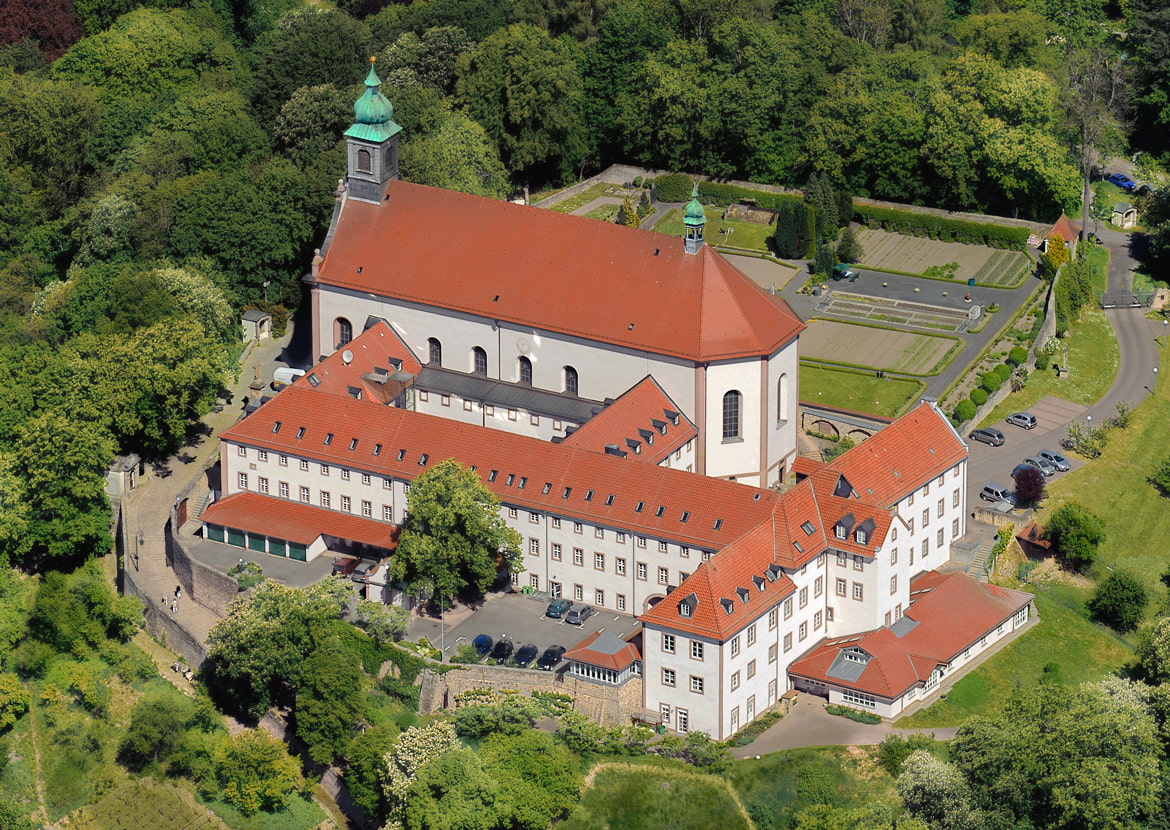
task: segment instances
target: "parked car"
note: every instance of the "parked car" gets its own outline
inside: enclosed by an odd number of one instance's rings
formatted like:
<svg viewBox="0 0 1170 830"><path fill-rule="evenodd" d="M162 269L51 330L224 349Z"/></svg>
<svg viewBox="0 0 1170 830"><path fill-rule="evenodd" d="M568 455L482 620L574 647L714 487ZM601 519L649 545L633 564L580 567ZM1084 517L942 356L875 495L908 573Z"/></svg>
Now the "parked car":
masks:
<svg viewBox="0 0 1170 830"><path fill-rule="evenodd" d="M1056 467L1046 460L1038 457L1026 457L1023 464L1037 468L1047 477L1054 475L1056 472Z"/></svg>
<svg viewBox="0 0 1170 830"><path fill-rule="evenodd" d="M855 282L859 276L859 272L851 268L847 264L841 263L835 265L831 273L832 279L837 281L844 280L851 282Z"/></svg>
<svg viewBox="0 0 1170 830"><path fill-rule="evenodd" d="M1014 413L1006 418L1006 422L1012 425L1021 427L1025 429L1031 429L1037 426L1037 420L1035 416L1030 413L1024 412L1020 413Z"/></svg>
<svg viewBox="0 0 1170 830"><path fill-rule="evenodd" d="M359 561L358 559L346 557L335 557L332 566L332 575L348 575L352 573L357 566Z"/></svg>
<svg viewBox="0 0 1170 830"><path fill-rule="evenodd" d="M1057 452L1048 450L1042 450L1037 453L1037 457L1050 463L1057 471L1064 472L1070 470L1070 464L1064 456Z"/></svg>
<svg viewBox="0 0 1170 830"><path fill-rule="evenodd" d="M277 391L291 384L298 378L302 376L307 372L303 369L285 367L279 367L274 370L272 384L272 388Z"/></svg>
<svg viewBox="0 0 1170 830"><path fill-rule="evenodd" d="M539 650L535 644L525 644L516 651L514 661L517 666L523 668L528 667L537 657Z"/></svg>
<svg viewBox="0 0 1170 830"><path fill-rule="evenodd" d="M488 656L498 664L504 664L512 656L514 649L514 643L506 637L501 637L496 643Z"/></svg>
<svg viewBox="0 0 1170 830"><path fill-rule="evenodd" d="M493 639L490 635L480 634L474 638L472 644L481 660L485 656L492 650L494 643Z"/></svg>
<svg viewBox="0 0 1170 830"><path fill-rule="evenodd" d="M558 598L551 601L548 606L546 612L546 617L557 619L561 619L571 608L573 604L570 600L562 598Z"/></svg>
<svg viewBox="0 0 1170 830"><path fill-rule="evenodd" d="M1005 439L1004 434L999 430L992 428L980 428L972 431L969 435L970 440L978 441L993 446L1003 446Z"/></svg>
<svg viewBox="0 0 1170 830"><path fill-rule="evenodd" d="M980 499L992 502L1007 502L1013 506L1016 506L1016 500L1014 494L1007 488L994 483L986 483L980 493Z"/></svg>
<svg viewBox="0 0 1170 830"><path fill-rule="evenodd" d="M1010 475L1014 481L1022 472L1031 469L1040 469L1026 463L1020 463L1014 467Z"/></svg>
<svg viewBox="0 0 1170 830"><path fill-rule="evenodd" d="M575 605L570 609L565 618L566 623L577 625L581 625L592 615L594 610L591 606L585 605Z"/></svg>
<svg viewBox="0 0 1170 830"><path fill-rule="evenodd" d="M540 670L549 671L561 662L563 655L567 649L558 645L553 645L546 649L537 662L537 666Z"/></svg>
<svg viewBox="0 0 1170 830"><path fill-rule="evenodd" d="M1132 191L1136 188L1137 184L1123 174L1119 173L1114 173L1107 178L1107 181L1121 188L1126 191Z"/></svg>

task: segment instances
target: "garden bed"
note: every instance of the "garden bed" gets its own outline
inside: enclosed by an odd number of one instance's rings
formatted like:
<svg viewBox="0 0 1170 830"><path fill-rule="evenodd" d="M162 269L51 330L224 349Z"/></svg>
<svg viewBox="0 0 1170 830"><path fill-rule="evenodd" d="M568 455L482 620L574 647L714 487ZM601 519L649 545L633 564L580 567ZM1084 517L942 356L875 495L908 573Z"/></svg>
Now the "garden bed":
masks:
<svg viewBox="0 0 1170 830"><path fill-rule="evenodd" d="M856 231L864 252L860 267L921 276L932 266L943 266L953 262L958 264L954 282L964 284L970 279L975 279L978 284L992 287L1015 288L1022 284L1032 269L1031 261L1025 254L1018 251L1000 250L985 246L941 241L864 228Z"/></svg>

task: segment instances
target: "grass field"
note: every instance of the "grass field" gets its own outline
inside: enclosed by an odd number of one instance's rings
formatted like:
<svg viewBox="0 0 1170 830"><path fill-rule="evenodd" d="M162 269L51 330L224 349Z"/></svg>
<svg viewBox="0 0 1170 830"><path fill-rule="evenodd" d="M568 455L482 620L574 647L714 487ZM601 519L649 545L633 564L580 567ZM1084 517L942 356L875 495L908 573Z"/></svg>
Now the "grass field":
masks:
<svg viewBox="0 0 1170 830"><path fill-rule="evenodd" d="M192 793L170 784L144 777L123 784L106 793L96 804L82 811L80 825L95 830L138 830L143 827L158 830L180 830L197 826L202 830L227 830L229 825L196 803ZM237 830L237 825L231 825L232 830Z"/></svg>
<svg viewBox="0 0 1170 830"><path fill-rule="evenodd" d="M949 363L949 359L962 348L959 339L902 331L898 331L838 321L813 319L808 322L808 328L802 337L802 356L808 359L921 376L937 374Z"/></svg>
<svg viewBox="0 0 1170 830"><path fill-rule="evenodd" d="M584 214L586 217L608 222L612 222L618 210L619 205L607 204L598 207Z"/></svg>
<svg viewBox="0 0 1170 830"><path fill-rule="evenodd" d="M800 399L809 403L854 410L889 417L893 417L905 411L926 390L926 384L919 380L898 378L878 378L871 373L809 365L802 362L800 369Z"/></svg>
<svg viewBox="0 0 1170 830"><path fill-rule="evenodd" d="M614 186L606 183L599 183L576 195L562 201L550 207L550 210L563 213L569 213L597 198L607 195L606 190Z"/></svg>
<svg viewBox="0 0 1170 830"><path fill-rule="evenodd" d="M941 241L904 235L886 231L863 228L858 235L864 251L860 266L913 274L923 274L930 266L943 266L955 261L959 265L955 281L964 282L974 277L979 284L1001 287L1015 287L1022 283L1030 269L1028 257L1023 252L998 250L984 246Z"/></svg>
<svg viewBox="0 0 1170 830"><path fill-rule="evenodd" d="M1088 620L1083 607L1085 592L1065 586L1017 586L1035 592L1039 623L981 664L952 687L944 700L897 722L899 728L958 726L970 716L994 714L1017 691L1039 683L1046 665L1055 664L1055 671L1049 672L1046 679L1072 685L1102 678L1127 661L1132 656L1132 648L1112 633Z"/></svg>
<svg viewBox="0 0 1170 830"><path fill-rule="evenodd" d="M752 830L752 824L744 814L729 785L724 779L677 767L618 763L608 765L597 771L578 804L566 821L557 825L560 830L706 830L717 827L726 830Z"/></svg>
<svg viewBox="0 0 1170 830"><path fill-rule="evenodd" d="M737 762L727 775L759 830L787 830L793 827L796 814L807 807L821 803L844 808L854 808L877 803L898 804L893 779L871 759L869 752L863 749L843 747L792 750L768 755L758 760L751 759Z"/></svg>
<svg viewBox="0 0 1170 830"><path fill-rule="evenodd" d="M1083 249L1086 250L1090 266L1090 276L1094 297L1106 291L1108 269L1110 258L1109 249L1096 245L1085 245Z"/></svg>
<svg viewBox="0 0 1170 830"><path fill-rule="evenodd" d="M767 253L770 249L767 242L775 232L773 227L737 220L724 220L719 217L721 210L716 207L708 207L704 236L706 243L715 247L724 246ZM683 213L682 209L672 209L655 226L653 230L662 234L679 237L684 234ZM727 229L731 229L731 233L727 234Z"/></svg>
<svg viewBox="0 0 1170 830"><path fill-rule="evenodd" d="M1101 398L1111 386L1118 370L1119 362L1118 346L1111 327L1103 312L1094 308L1086 311L1067 337L1060 342L1069 344L1070 377L1065 380L1057 379L1055 367L1042 372L1034 370L1023 390L1009 395L984 421L984 425L996 423L1013 412L1024 410L1046 395L1050 395L1079 404L1092 404Z"/></svg>

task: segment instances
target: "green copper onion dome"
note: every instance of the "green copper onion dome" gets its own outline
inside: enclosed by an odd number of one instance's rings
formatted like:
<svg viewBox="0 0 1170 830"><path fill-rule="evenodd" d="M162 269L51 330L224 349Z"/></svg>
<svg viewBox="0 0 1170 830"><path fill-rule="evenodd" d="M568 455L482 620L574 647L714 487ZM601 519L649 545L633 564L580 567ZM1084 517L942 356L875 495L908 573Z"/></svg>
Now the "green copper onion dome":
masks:
<svg viewBox="0 0 1170 830"><path fill-rule="evenodd" d="M371 58L371 65L365 81L366 90L354 104L355 124L344 134L348 137L357 138L373 142L381 142L401 131L401 127L393 122L393 107L390 101L380 93L380 80L374 69L375 58Z"/></svg>
<svg viewBox="0 0 1170 830"><path fill-rule="evenodd" d="M692 193L692 197L685 209L684 224L688 226L700 226L705 224L705 214L703 206L698 197L697 182L693 186Z"/></svg>

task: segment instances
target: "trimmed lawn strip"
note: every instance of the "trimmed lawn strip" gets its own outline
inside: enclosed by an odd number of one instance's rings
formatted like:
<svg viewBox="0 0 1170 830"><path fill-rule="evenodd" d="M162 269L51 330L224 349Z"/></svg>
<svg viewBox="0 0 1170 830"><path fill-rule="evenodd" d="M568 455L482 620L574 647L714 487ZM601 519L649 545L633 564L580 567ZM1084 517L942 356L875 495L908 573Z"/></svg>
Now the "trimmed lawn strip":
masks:
<svg viewBox="0 0 1170 830"><path fill-rule="evenodd" d="M938 375L962 349L963 343L957 338L909 332L893 327L877 326L870 324L813 318L808 321L810 328L814 326L836 329L840 327L852 327L895 333L907 342L897 359L885 365L856 363L837 359L830 354L812 353L805 349L804 356L819 363L837 365L855 368L887 371L917 377ZM947 350L938 357L940 344L936 341L950 341ZM923 361L935 360L933 366L924 366ZM852 355L857 350L847 349ZM848 337L847 329L843 336Z"/></svg>
<svg viewBox="0 0 1170 830"><path fill-rule="evenodd" d="M1083 249L1087 251L1087 256L1090 266L1090 279L1094 296L1098 297L1106 291L1108 270L1110 259L1110 253L1108 249L1097 245L1086 245Z"/></svg>
<svg viewBox="0 0 1170 830"><path fill-rule="evenodd" d="M872 373L813 365L801 360L800 379L801 399L811 404L858 411L889 417L895 417L908 409L926 391L926 384L920 380L900 378L878 378Z"/></svg>
<svg viewBox="0 0 1170 830"><path fill-rule="evenodd" d="M786 830L795 826L795 815L802 810L819 802L849 809L880 803L899 806L893 778L872 760L869 751L843 747L826 747L790 750L766 755L759 760L751 759L737 762L726 775L758 826ZM713 823L710 827L721 827L723 823Z"/></svg>
<svg viewBox="0 0 1170 830"><path fill-rule="evenodd" d="M606 222L612 222L617 213L620 205L603 205L584 214L586 217Z"/></svg>
<svg viewBox="0 0 1170 830"><path fill-rule="evenodd" d="M1131 658L1133 649L1110 631L1089 621L1083 614L1083 597L1065 586L1013 586L1035 593L1040 622L958 681L941 701L896 723L898 728L920 728L957 726L970 716L995 714L1014 693L1039 684L1041 678L1070 685L1101 679ZM1044 666L1053 664L1055 671L1044 674Z"/></svg>
<svg viewBox="0 0 1170 830"><path fill-rule="evenodd" d="M1057 379L1055 367L1042 372L1033 371L1024 390L1009 395L980 425L985 426L1001 421L1009 414L1026 409L1047 394L1074 403L1088 405L1096 402L1108 392L1118 371L1119 351L1111 326L1100 309L1089 309L1084 312L1067 337L1060 342L1069 344L1070 377L1065 380Z"/></svg>
<svg viewBox="0 0 1170 830"><path fill-rule="evenodd" d="M565 821L556 826L562 830L603 830L607 828L626 830L706 830L716 827L732 830L752 830L750 822L744 817L729 783L724 779L683 768L619 762L598 770L576 806Z"/></svg>
<svg viewBox="0 0 1170 830"><path fill-rule="evenodd" d="M232 806L220 801L208 801L205 805L224 821L233 830L312 830L320 825L325 818L325 814L313 801L294 796L285 810L275 813L260 811L251 816L245 816Z"/></svg>
<svg viewBox="0 0 1170 830"><path fill-rule="evenodd" d="M599 197L608 195L606 191L615 186L605 182L596 184L591 187L548 208L550 210L563 213L569 213Z"/></svg>
<svg viewBox="0 0 1170 830"><path fill-rule="evenodd" d="M741 249L766 253L771 252L768 241L775 232L773 227L739 220L725 220L718 217L722 210L713 206L706 206L708 217L704 231L704 237L707 243L718 249L726 241L728 249ZM676 237L682 237L685 231L682 209L671 209L653 228L654 232ZM730 235L724 232L729 228L733 229Z"/></svg>

